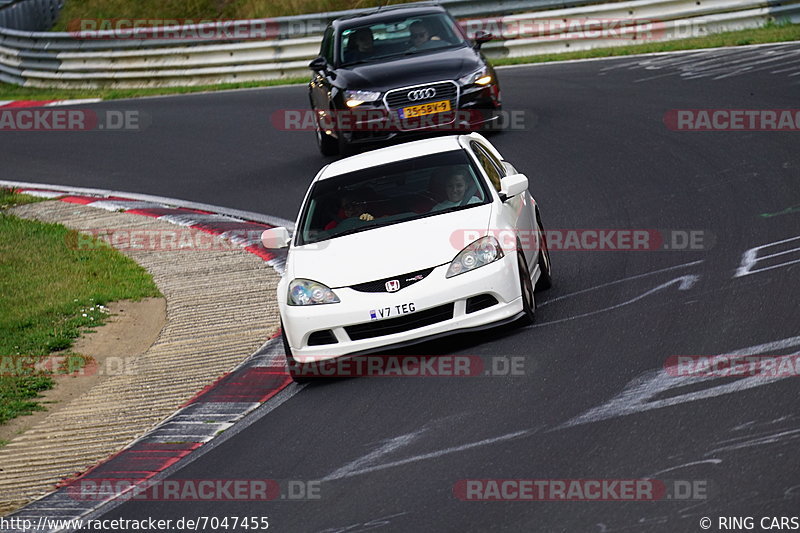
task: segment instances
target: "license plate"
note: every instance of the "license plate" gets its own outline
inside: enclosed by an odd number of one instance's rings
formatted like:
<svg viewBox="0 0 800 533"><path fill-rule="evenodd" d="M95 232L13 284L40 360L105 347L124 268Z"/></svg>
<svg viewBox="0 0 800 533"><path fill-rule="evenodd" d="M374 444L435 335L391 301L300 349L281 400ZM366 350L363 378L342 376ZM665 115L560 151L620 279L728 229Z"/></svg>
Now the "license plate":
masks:
<svg viewBox="0 0 800 533"><path fill-rule="evenodd" d="M402 304L370 310L370 320L377 320L404 315L415 312L416 308L414 303Z"/></svg>
<svg viewBox="0 0 800 533"><path fill-rule="evenodd" d="M400 109L400 118L405 119L412 118L432 114L444 112L451 110L450 102L448 99L443 101L434 102L407 107Z"/></svg>

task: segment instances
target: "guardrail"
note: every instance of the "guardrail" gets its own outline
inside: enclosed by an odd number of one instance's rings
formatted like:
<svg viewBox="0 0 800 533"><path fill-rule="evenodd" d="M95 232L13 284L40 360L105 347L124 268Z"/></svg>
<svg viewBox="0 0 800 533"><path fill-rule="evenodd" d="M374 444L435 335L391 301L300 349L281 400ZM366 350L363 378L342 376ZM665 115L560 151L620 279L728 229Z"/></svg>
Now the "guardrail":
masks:
<svg viewBox="0 0 800 533"><path fill-rule="evenodd" d="M329 19L351 11L272 19L173 27L173 38L165 39L165 29L154 30L142 28L122 34L113 31L88 33L79 38L73 33L35 33L0 29L0 81L35 87L60 87L64 88L190 86L308 76L307 63L318 54L321 31ZM532 0L477 2L462 0L442 0L467 30L490 29L502 37L514 37L491 42L483 47L488 58L513 57L640 43L644 39L667 40L737 29L759 27L771 20L800 21L800 0L642 0L605 4L582 5L506 16L501 14L532 5ZM587 30L587 19L617 20L625 22L613 38L593 38ZM550 7L566 4L550 0L536 0L536 5ZM578 31L570 23L574 21L584 21ZM488 18L463 18L465 11L471 16ZM248 40L242 35L261 38ZM528 33L518 31L523 26Z"/></svg>
<svg viewBox="0 0 800 533"><path fill-rule="evenodd" d="M0 0L0 28L6 28L29 31L38 31L50 29L54 25L63 4L62 0Z"/></svg>

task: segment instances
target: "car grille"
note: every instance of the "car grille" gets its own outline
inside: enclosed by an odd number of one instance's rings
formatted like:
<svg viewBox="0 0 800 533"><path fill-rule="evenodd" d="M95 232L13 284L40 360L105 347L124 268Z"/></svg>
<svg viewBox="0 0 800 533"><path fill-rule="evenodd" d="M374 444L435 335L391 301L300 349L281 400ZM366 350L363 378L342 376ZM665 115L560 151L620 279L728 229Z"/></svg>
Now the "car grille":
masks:
<svg viewBox="0 0 800 533"><path fill-rule="evenodd" d="M395 318L348 326L344 328L348 335L353 341L389 335L419 328L452 319L454 312L454 303L444 305Z"/></svg>
<svg viewBox="0 0 800 533"><path fill-rule="evenodd" d="M411 285L425 278L432 272L433 268L426 269L406 274L399 275L379 280L371 281L351 286L351 289L361 292L369 292L373 293L382 292L389 292L386 287L386 283L395 280L399 282L399 290Z"/></svg>
<svg viewBox="0 0 800 533"><path fill-rule="evenodd" d="M397 117L397 110L409 106L445 100L449 100L451 109L450 115L452 118L451 122L455 120L455 113L458 108L458 87L454 82L448 81L418 86L414 86L395 89L388 91L385 97L385 102L391 114ZM428 89L434 89L435 93L434 97L411 101L408 97L408 92L418 90L425 90ZM413 127L406 128L401 124L401 129L414 129Z"/></svg>

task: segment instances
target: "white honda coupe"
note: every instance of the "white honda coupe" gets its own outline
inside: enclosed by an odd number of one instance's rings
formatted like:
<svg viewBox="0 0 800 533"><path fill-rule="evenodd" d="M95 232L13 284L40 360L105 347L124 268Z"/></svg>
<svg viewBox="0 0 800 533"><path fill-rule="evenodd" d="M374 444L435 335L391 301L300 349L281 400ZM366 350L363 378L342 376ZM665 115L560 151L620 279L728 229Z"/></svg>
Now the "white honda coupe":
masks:
<svg viewBox="0 0 800 533"><path fill-rule="evenodd" d="M285 273L278 286L277 293L287 359L293 377L300 380L302 366L356 353L371 353L463 331L486 328L515 320L531 324L535 314L534 290L550 287L550 262L537 204L528 191L528 178L515 170L483 136L475 133L420 140L352 156L327 165L316 175L306 195L292 236L285 227L266 230L261 239L267 248L289 247Z"/></svg>

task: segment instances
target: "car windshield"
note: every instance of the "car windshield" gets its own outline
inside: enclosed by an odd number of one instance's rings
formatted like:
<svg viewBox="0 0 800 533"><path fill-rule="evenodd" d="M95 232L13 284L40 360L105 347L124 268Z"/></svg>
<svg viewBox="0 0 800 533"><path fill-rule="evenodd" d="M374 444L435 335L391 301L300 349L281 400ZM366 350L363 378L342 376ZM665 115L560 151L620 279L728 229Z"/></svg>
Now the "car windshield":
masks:
<svg viewBox="0 0 800 533"><path fill-rule="evenodd" d="M345 29L340 36L340 64L345 65L370 62L395 57L461 46L465 44L463 34L451 18L443 13L399 17L393 20Z"/></svg>
<svg viewBox="0 0 800 533"><path fill-rule="evenodd" d="M369 168L318 181L314 186L304 207L300 220L297 245L309 244L379 227L469 208L492 201L486 185L464 150L454 150Z"/></svg>

